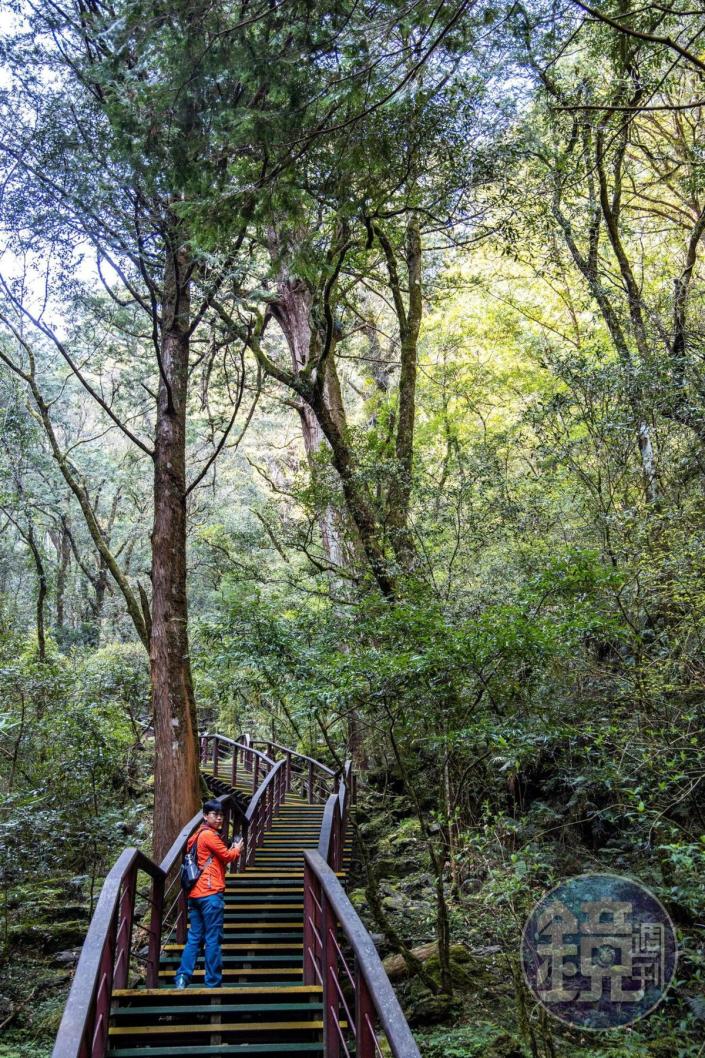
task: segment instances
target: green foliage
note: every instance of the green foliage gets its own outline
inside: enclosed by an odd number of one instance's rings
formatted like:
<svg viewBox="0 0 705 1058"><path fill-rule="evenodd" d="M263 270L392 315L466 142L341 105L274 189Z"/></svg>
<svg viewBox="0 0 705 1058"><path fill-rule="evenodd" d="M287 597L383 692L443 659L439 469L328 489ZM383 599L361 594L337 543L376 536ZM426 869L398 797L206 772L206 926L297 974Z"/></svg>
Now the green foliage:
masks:
<svg viewBox="0 0 705 1058"><path fill-rule="evenodd" d="M423 1058L484 1058L488 1056L495 1058L509 1058L510 1053L518 1058L525 1053L516 1039L497 1026L490 1023L481 1023L471 1026L462 1026L451 1029L444 1028L425 1033L420 1038Z"/></svg>
<svg viewBox="0 0 705 1058"><path fill-rule="evenodd" d="M7 1044L0 1043L0 1058L49 1058L53 1046L49 1043L42 1044L27 1033L19 1034L13 1033L13 1041Z"/></svg>
<svg viewBox="0 0 705 1058"><path fill-rule="evenodd" d="M702 59L674 53L672 41L699 40L702 12L645 7L618 14L637 36L548 5L469 5L448 25L438 5L277 4L250 20L233 4L120 0L115 5L13 6L19 20L2 49L13 91L0 92L0 117L7 142L23 144L4 172L2 212L11 257L47 260L47 318L58 306L72 356L123 422L147 433L160 371L151 342L165 322L158 300L168 250L183 244L192 255L191 306L203 305L191 352L187 456L195 477L222 440L218 464L188 497L193 664L201 724L235 735L249 728L339 765L353 751L362 769L358 823L372 856L382 908L405 943L432 942L443 917L437 892L444 891L451 940L469 954L476 978L456 974L458 1007L411 981L404 996L417 1015L456 1021L422 1034L426 1058L591 1056L623 1058L700 1055L704 896L703 661L705 594L703 461L705 301L702 268L703 121L693 72ZM27 372L37 373L59 440L134 591L149 595L150 465L61 365L44 329L31 355L13 292L32 280L32 268L3 287L0 398L0 748L3 957L75 942L105 869L123 843L148 843L150 705L148 659L132 633L39 424L27 407ZM623 1038L583 1039L527 1015L513 968L523 922L534 901L561 877L585 870L610 870L639 877L663 899L680 933L679 977L665 1006ZM345 450L301 448L299 423L321 368L303 367L282 401L292 350L277 327L278 300L297 294L311 358L329 338L325 407ZM398 370L405 323L394 297L407 296L410 218L421 227L423 324L417 349L412 480L405 482L396 441L403 403ZM377 593L352 497L358 489L395 590L393 603ZM411 556L401 557L392 498L409 483ZM56 980L27 1023L37 1033L54 1031L60 1005ZM252 389L252 423L225 436L235 404ZM21 856L29 826L44 842L39 865ZM261 340L272 378L248 360L265 311ZM374 223L386 230L400 282L395 287ZM365 879L356 879L355 905L368 914ZM88 283L89 244L102 270ZM33 1042L18 1035L17 1054L35 1055Z"/></svg>
<svg viewBox="0 0 705 1058"><path fill-rule="evenodd" d="M0 885L2 889L2 956L16 960L19 952L51 954L82 943L89 912L102 876L127 840L144 845L148 840L148 817L144 800L145 766L141 727L135 731L135 716L144 715L145 655L116 644L92 655L60 655L50 640L47 658L38 661L35 640L29 639L19 646L3 641L2 674L4 697L0 722L2 799L0 826ZM55 1024L61 995L37 1022L38 1029L48 1033Z"/></svg>

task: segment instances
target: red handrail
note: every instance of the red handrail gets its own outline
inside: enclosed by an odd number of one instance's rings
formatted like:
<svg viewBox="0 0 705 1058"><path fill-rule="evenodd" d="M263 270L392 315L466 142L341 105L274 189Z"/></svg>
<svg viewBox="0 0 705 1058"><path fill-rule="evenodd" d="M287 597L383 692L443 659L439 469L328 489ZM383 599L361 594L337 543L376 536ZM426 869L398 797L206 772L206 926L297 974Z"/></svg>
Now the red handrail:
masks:
<svg viewBox="0 0 705 1058"><path fill-rule="evenodd" d="M230 772L228 780L232 786L236 786L238 775L238 765L240 756L244 770L252 773L252 794L257 790L260 780L260 774L265 775L274 765L273 759L265 754L253 748L253 743L249 736L243 736L241 742L216 733L204 733L200 739L201 763L205 766L211 759L214 778L220 779L221 747L230 747ZM209 754L208 741L212 741L212 747Z"/></svg>
<svg viewBox="0 0 705 1058"><path fill-rule="evenodd" d="M356 1058L383 1058L376 1031L376 1022L381 1026L394 1058L420 1058L419 1051L372 940L344 891L333 869L317 851L305 850L304 916L304 984L319 984L323 989L324 1025L324 1055L328 1058L353 1052L350 1046L352 1036ZM355 965L350 965L344 953L339 931L353 952Z"/></svg>
<svg viewBox="0 0 705 1058"><path fill-rule="evenodd" d="M137 875L141 870L153 879L146 979L149 986L156 987L160 952L161 920L165 876L159 867L135 848L128 848L123 851L105 880L85 939L76 973L67 1001L53 1053L54 1058L95 1058L107 1052L108 1024L113 988L125 987L128 980L135 902Z"/></svg>
<svg viewBox="0 0 705 1058"><path fill-rule="evenodd" d="M287 775L288 789L292 788L293 768L293 760L303 762L304 766L297 770L296 774L305 776L305 786L309 802L314 803L316 791L324 798L329 794L326 783L330 780L337 780L338 774L332 769L311 757L271 740L258 739L252 742L252 745L258 744L267 746L269 757L274 758L274 750L284 753L287 766ZM321 773L320 775L314 776L315 771Z"/></svg>
<svg viewBox="0 0 705 1058"><path fill-rule="evenodd" d="M343 777L340 781L338 791L329 797L324 811L318 848L319 853L325 862L331 866L334 871L341 871L347 822L348 807L352 796L352 766L349 760L343 770Z"/></svg>
<svg viewBox="0 0 705 1058"><path fill-rule="evenodd" d="M260 744L269 747L269 756L272 757L272 750L275 749L291 755L312 764L316 768L334 778L336 772L322 763L311 757L294 750L289 747L284 746L272 740L260 739L251 741L253 745Z"/></svg>
<svg viewBox="0 0 705 1058"><path fill-rule="evenodd" d="M356 1058L384 1058L375 1032L375 1022L380 1023L394 1058L420 1058L418 1049L372 940L344 892L336 875L342 870L348 812L354 793L354 779L350 760L344 767L338 790L327 799L317 851L304 850L304 984L320 984L323 989L324 1026L324 1053L327 1058L338 1058L341 1052L351 1053L353 1040ZM339 930L354 953L354 967L350 966L339 940ZM341 1024L341 1008L345 1015L347 1040Z"/></svg>

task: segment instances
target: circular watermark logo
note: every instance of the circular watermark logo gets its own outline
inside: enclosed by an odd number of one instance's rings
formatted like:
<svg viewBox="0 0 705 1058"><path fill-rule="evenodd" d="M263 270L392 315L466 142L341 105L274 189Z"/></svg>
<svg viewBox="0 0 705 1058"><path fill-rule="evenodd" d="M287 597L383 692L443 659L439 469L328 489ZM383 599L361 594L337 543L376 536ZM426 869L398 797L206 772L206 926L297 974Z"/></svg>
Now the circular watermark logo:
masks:
<svg viewBox="0 0 705 1058"><path fill-rule="evenodd" d="M534 908L524 927L521 954L524 977L531 992L550 1014L568 1024L589 1030L607 1030L629 1025L651 1012L663 998L675 973L677 957L676 935L670 917L658 899L642 885L628 878L609 874L583 874L562 882L543 897Z"/></svg>

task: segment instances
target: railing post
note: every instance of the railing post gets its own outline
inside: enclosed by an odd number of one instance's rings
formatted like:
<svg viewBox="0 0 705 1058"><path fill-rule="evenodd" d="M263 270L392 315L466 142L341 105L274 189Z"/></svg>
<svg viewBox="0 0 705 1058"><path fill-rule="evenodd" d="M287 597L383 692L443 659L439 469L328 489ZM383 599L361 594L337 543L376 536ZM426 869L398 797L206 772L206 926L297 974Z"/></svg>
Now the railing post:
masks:
<svg viewBox="0 0 705 1058"><path fill-rule="evenodd" d="M213 774L216 779L218 777L219 753L219 739L215 736L213 742Z"/></svg>
<svg viewBox="0 0 705 1058"><path fill-rule="evenodd" d="M292 761L291 752L287 752L286 757L286 788L288 792L292 790Z"/></svg>
<svg viewBox="0 0 705 1058"><path fill-rule="evenodd" d="M313 886L316 880L312 870L306 862L304 868L304 920L303 943L303 977L304 985L317 985L318 981L315 966L315 943ZM325 997L325 984L324 986L324 999Z"/></svg>
<svg viewBox="0 0 705 1058"><path fill-rule="evenodd" d="M349 788L346 784L345 789L345 793L341 810L341 847L344 854L344 850L348 825L349 805L350 793Z"/></svg>
<svg viewBox="0 0 705 1058"><path fill-rule="evenodd" d="M256 755L254 755L253 776L253 787L252 785L253 796L256 791L259 784L259 757Z"/></svg>
<svg viewBox="0 0 705 1058"><path fill-rule="evenodd" d="M359 965L356 959L355 976L355 1008L356 1030L356 1058L375 1058L376 1044L373 1023L374 1015L374 1008L368 987L361 972Z"/></svg>
<svg viewBox="0 0 705 1058"><path fill-rule="evenodd" d="M336 872L342 871L342 852L341 841L342 821L339 803L336 799L333 817L333 840L332 869Z"/></svg>
<svg viewBox="0 0 705 1058"><path fill-rule="evenodd" d="M322 995L324 1011L323 1026L324 1054L326 1058L339 1058L340 1053L339 1016L339 999L336 983L338 979L338 959L335 941L337 923L325 893L321 887L321 923L323 995Z"/></svg>
<svg viewBox="0 0 705 1058"><path fill-rule="evenodd" d="M89 1045L91 1058L105 1058L107 1050L109 1021L112 993L117 921L117 913L112 919L109 932L104 945L101 957L94 1011L94 1017L92 1031L92 1041Z"/></svg>
<svg viewBox="0 0 705 1058"><path fill-rule="evenodd" d="M266 789L264 799L259 802L257 809L258 824L257 843L257 847L263 845L264 841L264 835L267 818L267 803L269 788Z"/></svg>
<svg viewBox="0 0 705 1058"><path fill-rule="evenodd" d="M206 736L201 736L200 743L200 763L205 764L207 760L207 740Z"/></svg>
<svg viewBox="0 0 705 1058"><path fill-rule="evenodd" d="M250 827L250 849L252 861L254 863L257 849L259 845L259 834L258 830L259 826L259 820L261 812L261 802L257 806L251 820Z"/></svg>
<svg viewBox="0 0 705 1058"><path fill-rule="evenodd" d="M129 966L134 915L137 878L137 864L135 863L124 878L118 908L118 915L115 946L115 956L113 980L113 986L120 989L127 987L129 975Z"/></svg>
<svg viewBox="0 0 705 1058"><path fill-rule="evenodd" d="M237 766L238 750L237 746L233 746L233 754L231 772L231 785L234 789L236 787L237 777Z"/></svg>
<svg viewBox="0 0 705 1058"><path fill-rule="evenodd" d="M238 861L238 872L240 873L244 871L248 865L248 843L249 827L244 824L242 837L243 839L243 845L240 857Z"/></svg>
<svg viewBox="0 0 705 1058"><path fill-rule="evenodd" d="M256 837L255 830L251 822L248 832L248 843L247 841L248 858L245 865L254 867L256 860Z"/></svg>
<svg viewBox="0 0 705 1058"><path fill-rule="evenodd" d="M164 894L165 882L164 877L160 874L152 880L152 903L150 920L148 952L146 968L146 984L148 988L158 988L158 978L160 951L161 947L161 934Z"/></svg>
<svg viewBox="0 0 705 1058"><path fill-rule="evenodd" d="M308 766L308 800L309 804L313 804L313 761L309 759Z"/></svg>
<svg viewBox="0 0 705 1058"><path fill-rule="evenodd" d="M188 915L187 898L185 891L181 889L178 900L178 910L176 924L176 943L185 945L187 932L187 919Z"/></svg>

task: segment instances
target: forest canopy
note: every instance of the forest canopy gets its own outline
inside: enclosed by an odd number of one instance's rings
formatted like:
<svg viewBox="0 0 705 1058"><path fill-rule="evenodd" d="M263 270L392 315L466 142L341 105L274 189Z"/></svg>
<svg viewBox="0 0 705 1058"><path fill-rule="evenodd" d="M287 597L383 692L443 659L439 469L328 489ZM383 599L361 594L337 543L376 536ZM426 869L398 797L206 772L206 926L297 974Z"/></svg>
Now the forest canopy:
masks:
<svg viewBox="0 0 705 1058"><path fill-rule="evenodd" d="M0 1023L14 1024L23 1055L43 1054L65 997L66 975L55 955L80 941L101 880L121 847L133 843L160 858L201 803L197 732L252 730L338 767L351 756L359 772L360 905L385 955L403 960L402 998L426 1056L525 1055L702 1056L705 890L704 694L705 516L705 12L685 2L425 2L137 0L9 0L0 6L0 791ZM678 978L659 1010L619 1041L582 1037L530 1014L516 959L522 924L536 899L565 875L607 870L641 879L663 901L680 934ZM46 983L46 999L26 1011L20 953ZM23 860L28 817L45 844L40 863ZM74 909L58 929L53 910L64 902ZM432 941L435 964L413 953Z"/></svg>

